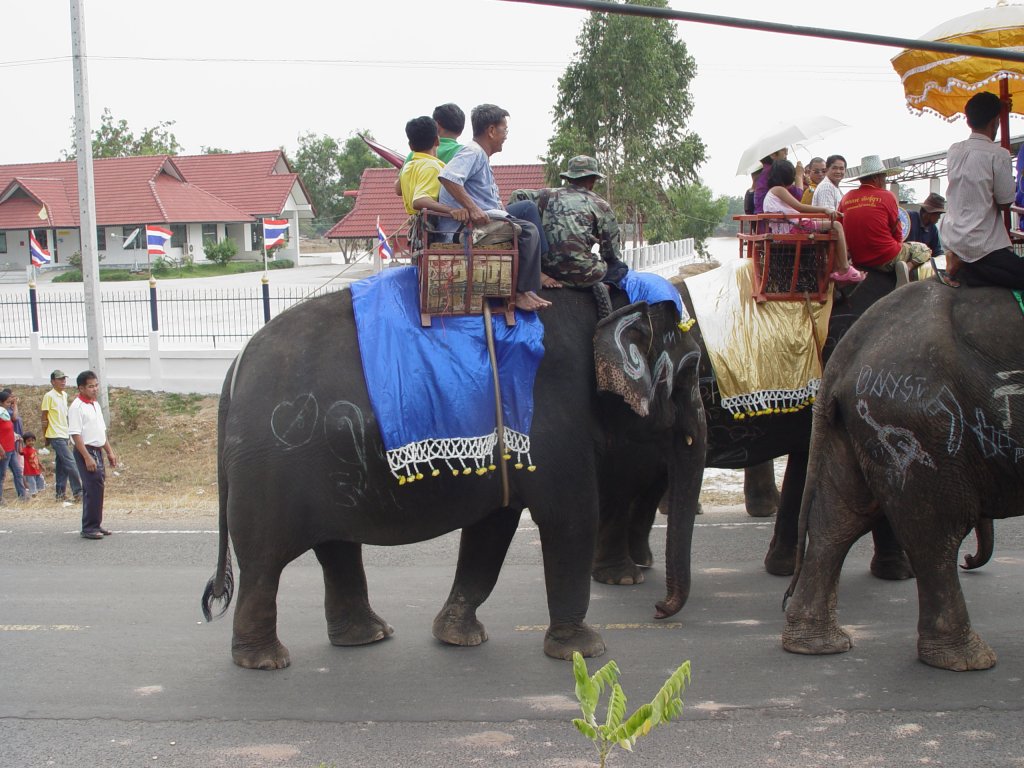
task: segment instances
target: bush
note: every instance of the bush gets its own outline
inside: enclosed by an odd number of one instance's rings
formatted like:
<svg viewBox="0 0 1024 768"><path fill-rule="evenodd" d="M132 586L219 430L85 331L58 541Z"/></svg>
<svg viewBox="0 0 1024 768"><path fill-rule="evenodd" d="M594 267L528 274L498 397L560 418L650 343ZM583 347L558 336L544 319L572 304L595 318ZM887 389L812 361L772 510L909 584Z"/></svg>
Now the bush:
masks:
<svg viewBox="0 0 1024 768"><path fill-rule="evenodd" d="M138 430L139 426L142 409L141 403L129 390L119 393L116 404L120 423L124 428L126 432L132 433Z"/></svg>
<svg viewBox="0 0 1024 768"><path fill-rule="evenodd" d="M80 271L82 266L82 255L80 251L76 251L68 258L68 263L71 267ZM103 253L97 253L97 262L103 261L105 257Z"/></svg>
<svg viewBox="0 0 1024 768"><path fill-rule="evenodd" d="M238 252L237 245L232 238L226 238L218 243L215 243L211 240L204 240L204 250L208 259L222 265L227 264Z"/></svg>
<svg viewBox="0 0 1024 768"><path fill-rule="evenodd" d="M292 268L295 266L293 261L289 259L277 259L271 262L268 262L268 269L283 269Z"/></svg>

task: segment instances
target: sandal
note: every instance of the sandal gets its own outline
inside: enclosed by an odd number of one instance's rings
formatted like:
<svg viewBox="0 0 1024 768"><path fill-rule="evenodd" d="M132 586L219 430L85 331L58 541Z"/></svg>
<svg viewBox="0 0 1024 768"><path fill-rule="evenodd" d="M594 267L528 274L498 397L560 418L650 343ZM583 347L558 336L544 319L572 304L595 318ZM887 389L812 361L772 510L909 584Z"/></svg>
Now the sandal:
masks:
<svg viewBox="0 0 1024 768"><path fill-rule="evenodd" d="M866 273L858 270L851 265L849 265L846 270L842 272L836 271L830 274L830 279L838 283L858 283L862 281L866 278Z"/></svg>

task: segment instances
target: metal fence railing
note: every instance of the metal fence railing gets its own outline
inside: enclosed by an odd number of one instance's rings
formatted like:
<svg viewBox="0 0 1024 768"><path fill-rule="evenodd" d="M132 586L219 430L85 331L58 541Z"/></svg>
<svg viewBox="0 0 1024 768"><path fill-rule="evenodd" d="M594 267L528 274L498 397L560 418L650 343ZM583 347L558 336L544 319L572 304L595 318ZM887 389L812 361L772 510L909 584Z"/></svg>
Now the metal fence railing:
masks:
<svg viewBox="0 0 1024 768"><path fill-rule="evenodd" d="M256 289L221 289L159 290L154 288L101 293L100 300L104 342L126 345L146 345L152 331L158 331L161 339L203 346L239 346L274 316L309 298L341 290L341 285L327 285L314 289L298 286L269 287L265 284ZM30 286L24 294L0 293L0 344L7 346L27 346L32 332L38 332L40 343L52 345L82 343L87 339L84 296L75 292L41 292Z"/></svg>

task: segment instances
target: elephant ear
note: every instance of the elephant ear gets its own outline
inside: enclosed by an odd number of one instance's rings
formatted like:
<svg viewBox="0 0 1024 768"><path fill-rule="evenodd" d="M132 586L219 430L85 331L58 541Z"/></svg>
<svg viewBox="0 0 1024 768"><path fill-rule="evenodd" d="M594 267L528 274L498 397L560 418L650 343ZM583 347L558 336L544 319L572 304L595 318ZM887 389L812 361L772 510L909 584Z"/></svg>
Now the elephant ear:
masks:
<svg viewBox="0 0 1024 768"><path fill-rule="evenodd" d="M619 395L638 416L645 417L649 415L651 407L650 399L655 384L649 359L654 343L654 331L648 303L638 302L618 309L599 321L595 331L594 344L595 366L598 390Z"/></svg>

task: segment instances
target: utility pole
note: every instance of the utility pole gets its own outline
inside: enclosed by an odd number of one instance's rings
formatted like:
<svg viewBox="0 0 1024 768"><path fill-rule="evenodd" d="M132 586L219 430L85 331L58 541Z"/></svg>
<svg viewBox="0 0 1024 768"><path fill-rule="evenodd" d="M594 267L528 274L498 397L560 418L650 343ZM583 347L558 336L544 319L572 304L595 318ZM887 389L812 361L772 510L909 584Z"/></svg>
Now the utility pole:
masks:
<svg viewBox="0 0 1024 768"><path fill-rule="evenodd" d="M89 107L84 0L70 0L75 110L75 147L77 163L79 204L81 255L89 367L98 376L100 384L99 399L107 424L111 424L105 362L99 281L97 228L95 210L95 194Z"/></svg>

